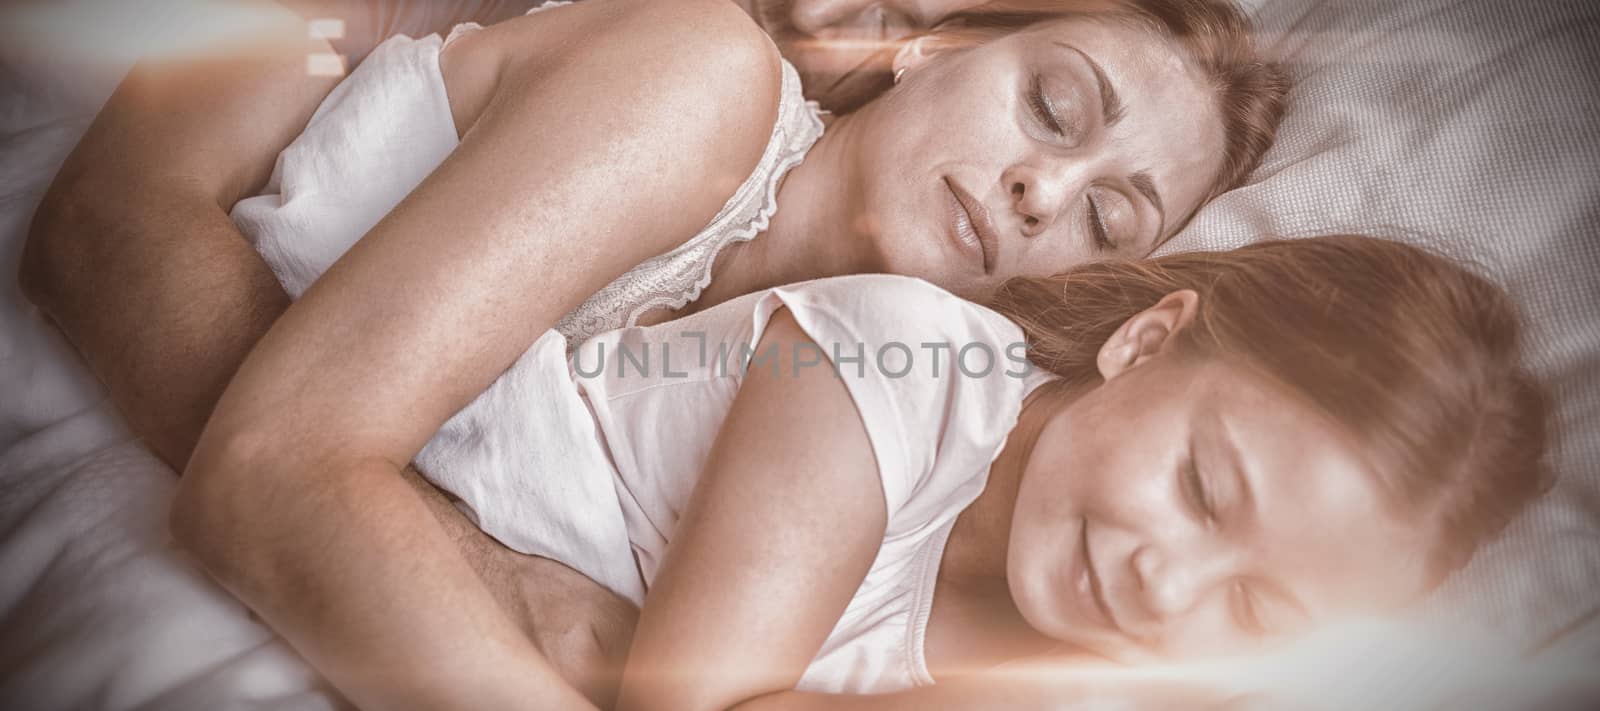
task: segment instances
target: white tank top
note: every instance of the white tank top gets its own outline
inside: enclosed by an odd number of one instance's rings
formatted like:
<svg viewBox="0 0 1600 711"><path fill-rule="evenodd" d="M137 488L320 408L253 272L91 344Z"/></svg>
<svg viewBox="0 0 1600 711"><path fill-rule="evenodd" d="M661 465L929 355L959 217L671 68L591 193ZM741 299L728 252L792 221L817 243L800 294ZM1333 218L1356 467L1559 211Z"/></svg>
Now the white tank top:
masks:
<svg viewBox="0 0 1600 711"><path fill-rule="evenodd" d="M291 297L298 298L310 284L433 171L459 143L439 64L439 53L449 41L430 35L417 39L397 35L380 45L323 101L302 134L280 154L263 194L237 202L230 215L267 261ZM715 257L727 244L750 240L764 232L776 207L776 191L783 176L801 161L823 131L819 108L803 98L797 72L784 60L777 118L760 161L708 225L685 243L635 266L560 319L555 328L574 346L599 332L634 325L644 313L662 307L674 310L696 299L711 279ZM481 27L469 23L452 30L450 40ZM537 12L570 3L549 3L529 12Z"/></svg>
<svg viewBox="0 0 1600 711"><path fill-rule="evenodd" d="M740 296L671 322L604 332L579 345L569 359L561 334L551 330L483 395L447 422L416 459L423 476L463 500L481 529L516 550L554 558L638 602L653 583L748 368L835 367L867 435L880 479L861 484L882 491L887 525L872 565L796 686L801 690L838 693L885 693L933 683L924 658L924 640L945 543L956 517L980 494L1030 392L1054 377L1025 363L1022 330L999 314L911 277L870 274L815 280ZM760 348L762 333L778 309L786 309L822 352L793 354ZM839 490L839 498L865 496L867 491Z"/></svg>

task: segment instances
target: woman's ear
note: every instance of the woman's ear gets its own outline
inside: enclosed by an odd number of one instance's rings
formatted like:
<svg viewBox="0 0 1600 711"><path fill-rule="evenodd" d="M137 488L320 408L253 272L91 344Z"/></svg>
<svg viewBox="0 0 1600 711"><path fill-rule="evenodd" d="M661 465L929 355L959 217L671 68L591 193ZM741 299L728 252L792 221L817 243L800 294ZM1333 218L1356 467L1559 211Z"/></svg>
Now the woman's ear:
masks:
<svg viewBox="0 0 1600 711"><path fill-rule="evenodd" d="M1192 322L1197 312L1199 297L1196 291L1185 289L1168 294L1155 304L1125 321L1097 353L1097 367L1102 377L1108 381L1156 356L1174 342L1177 335Z"/></svg>
<svg viewBox="0 0 1600 711"><path fill-rule="evenodd" d="M905 41L895 54L892 63L892 71L896 84L907 72L914 71L922 66L942 50L938 35L930 34L924 34Z"/></svg>

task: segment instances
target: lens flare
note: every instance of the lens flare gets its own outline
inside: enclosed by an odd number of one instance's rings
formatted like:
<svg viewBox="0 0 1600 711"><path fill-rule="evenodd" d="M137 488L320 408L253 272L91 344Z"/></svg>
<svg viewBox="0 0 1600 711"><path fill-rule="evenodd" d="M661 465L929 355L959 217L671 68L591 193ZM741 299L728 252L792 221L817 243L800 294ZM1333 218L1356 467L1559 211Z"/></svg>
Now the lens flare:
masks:
<svg viewBox="0 0 1600 711"><path fill-rule="evenodd" d="M0 7L0 51L9 57L44 59L78 65L127 65L145 59L202 58L213 52L237 52L240 47L267 37L310 39L335 39L344 32L343 22L313 22L311 36L287 31L306 23L283 11L260 5L199 0L157 0L152 2L116 3L70 0L58 3L8 3Z"/></svg>
<svg viewBox="0 0 1600 711"><path fill-rule="evenodd" d="M1524 708L1562 689L1600 695L1589 660L1580 655L1556 654L1522 655L1512 646L1486 632L1481 634L1413 621L1365 619L1326 626L1312 634L1254 654L1179 663L1142 663L1137 666L1062 664L1058 666L1027 665L1012 673L1035 678L1043 674L1069 691L1081 685L1087 691L1189 688L1228 698L1259 698L1261 708L1276 708L1274 701L1302 710L1378 708L1422 711L1445 708L1487 709Z"/></svg>

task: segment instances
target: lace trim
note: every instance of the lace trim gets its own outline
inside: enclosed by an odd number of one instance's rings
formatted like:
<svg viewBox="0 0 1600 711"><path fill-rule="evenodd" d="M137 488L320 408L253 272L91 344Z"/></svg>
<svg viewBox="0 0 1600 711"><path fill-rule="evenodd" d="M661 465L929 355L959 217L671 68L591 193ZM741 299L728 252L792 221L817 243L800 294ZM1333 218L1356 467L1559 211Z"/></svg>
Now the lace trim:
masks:
<svg viewBox="0 0 1600 711"><path fill-rule="evenodd" d="M483 26L476 22L466 22L455 25L444 40L441 49L449 44L460 36L475 31L482 30ZM530 8L525 12L525 16L549 9L573 4L574 0L550 0L540 5Z"/></svg>
<svg viewBox="0 0 1600 711"><path fill-rule="evenodd" d="M706 227L681 246L639 264L585 301L557 323L556 328L568 338L569 349L600 332L636 325L640 317L657 307L675 310L698 298L711 280L716 257L731 243L750 241L766 230L777 208L776 193L782 178L804 159L806 153L824 130L817 103L803 99L798 74L786 60L782 62L783 80L777 120L758 166Z"/></svg>
<svg viewBox="0 0 1600 711"><path fill-rule="evenodd" d="M750 241L766 230L777 208L776 193L782 178L802 161L823 130L822 111L816 102L804 100L798 73L787 60L781 60L782 80L778 116L759 164L707 226L684 244L635 266L560 319L555 328L567 338L569 351L597 333L635 325L644 314L656 308L679 309L699 297L712 280L716 257L730 244ZM483 28L481 24L468 22L455 26L441 45L441 50L460 36ZM572 0L551 0L529 10L527 14L572 4Z"/></svg>
<svg viewBox="0 0 1600 711"><path fill-rule="evenodd" d="M725 248L733 243L750 241L766 230L777 208L776 193L783 177L804 160L806 152L822 130L820 111L815 102L805 101L804 106L812 110L809 114L815 133L808 133L802 128L798 135L789 138L804 140L804 145L785 145L786 149L766 177L765 188L755 214L740 228L727 235L711 249L701 265L701 274L687 291L670 298L659 296L635 307L628 320L628 326L635 325L638 319L654 308L666 307L673 311L698 298L713 277L712 272L716 256ZM720 226L715 218L708 229L713 232ZM763 156L762 167L766 167L767 157ZM807 117L803 112L801 118Z"/></svg>

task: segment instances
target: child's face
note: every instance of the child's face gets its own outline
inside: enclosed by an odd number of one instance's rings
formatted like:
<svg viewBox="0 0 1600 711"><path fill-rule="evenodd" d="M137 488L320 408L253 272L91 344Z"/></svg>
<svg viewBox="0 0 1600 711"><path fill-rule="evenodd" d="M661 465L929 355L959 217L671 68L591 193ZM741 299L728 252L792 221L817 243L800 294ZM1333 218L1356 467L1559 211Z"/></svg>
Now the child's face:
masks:
<svg viewBox="0 0 1600 711"><path fill-rule="evenodd" d="M1007 573L1013 597L1026 619L1039 631L1097 654L1125 661L1247 651L1262 640L1293 634L1339 615L1389 612L1427 591L1424 558L1428 547L1421 526L1396 513L1384 497L1370 464L1340 428L1259 376L1221 361L1168 351L1109 376L1107 382L1058 410L1044 427L1023 472L1010 537Z"/></svg>

